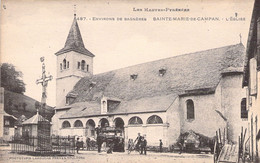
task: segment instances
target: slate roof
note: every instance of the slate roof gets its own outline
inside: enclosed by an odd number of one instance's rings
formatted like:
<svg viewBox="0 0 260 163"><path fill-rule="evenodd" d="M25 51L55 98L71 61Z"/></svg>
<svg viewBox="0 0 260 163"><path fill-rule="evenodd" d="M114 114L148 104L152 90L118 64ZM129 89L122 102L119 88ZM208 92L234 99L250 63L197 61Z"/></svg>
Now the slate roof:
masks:
<svg viewBox="0 0 260 163"><path fill-rule="evenodd" d="M38 124L39 119L40 120L43 121L48 121L48 120L44 118L37 112L34 116L28 119L21 123L24 125L34 124Z"/></svg>
<svg viewBox="0 0 260 163"><path fill-rule="evenodd" d="M186 54L141 64L107 72L83 78L76 84L71 92L77 96L71 109L64 115L61 117L66 118L73 117L73 113L79 112L74 106L77 103L88 108L88 103L96 103L96 105L92 107L92 110L85 111L83 115L93 115L100 114L100 101L103 96L120 99L121 103L119 105L114 111L114 113L126 113L156 111L166 111L170 103L171 103L175 100L177 96L186 95L215 93L214 92L222 76L222 72L229 71L241 71L240 69L244 67L245 49L242 44L238 44L229 46L192 53ZM166 69L166 73L162 76L159 75L159 70L162 68ZM130 75L139 74L135 80L131 80ZM92 89L91 87L91 83L96 83Z"/></svg>
<svg viewBox="0 0 260 163"><path fill-rule="evenodd" d="M74 51L91 57L95 57L94 56L90 51L85 48L81 35L78 24L76 19L76 15L74 15L74 19L72 24L68 35L67 38L64 48L63 48L54 54L59 55L70 51Z"/></svg>
<svg viewBox="0 0 260 163"><path fill-rule="evenodd" d="M107 114L118 114L139 113L156 112L161 111L159 112L165 111L172 105L175 100L177 96L175 95L170 94L170 95L163 96L147 97L136 100L126 101L121 101L119 105L113 110L108 112ZM60 117L62 118L70 118L89 117L101 115L101 111L100 108L101 104L97 102L83 102L75 103L71 106L72 108L65 114Z"/></svg>

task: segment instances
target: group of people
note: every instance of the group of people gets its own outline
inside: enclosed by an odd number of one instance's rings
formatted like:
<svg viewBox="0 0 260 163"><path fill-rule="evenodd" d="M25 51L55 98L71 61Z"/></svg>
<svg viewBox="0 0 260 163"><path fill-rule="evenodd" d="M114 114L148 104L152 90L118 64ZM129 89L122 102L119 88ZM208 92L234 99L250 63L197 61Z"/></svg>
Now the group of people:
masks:
<svg viewBox="0 0 260 163"><path fill-rule="evenodd" d="M121 151L124 151L124 140L119 139L119 140L120 141L116 142L117 139L114 140L106 139L103 132L104 132L99 124L98 127L95 129L97 137L96 138L96 144L98 149L98 153L102 152L101 151L102 144L105 143L106 148L108 147L107 151L108 153L112 153L112 150L114 149L114 145L116 150L117 148ZM128 144L128 151L136 150L137 151L142 155L142 154L146 155L147 153L147 144L146 135L141 136L141 135L139 132L135 140L133 142L133 139L129 139ZM80 138L77 138L76 142L76 146L77 154L81 147L83 147L82 141L80 141ZM86 149L89 150L90 150L91 144L91 140L87 136L86 141ZM161 139L160 138L159 143L160 152L162 152L162 150L163 144ZM122 147L123 149L123 150L121 149ZM113 142L110 142L111 141ZM120 147L117 147L118 146Z"/></svg>
<svg viewBox="0 0 260 163"><path fill-rule="evenodd" d="M146 155L147 153L147 144L146 135L141 136L141 135L139 132L138 135L134 142L133 143L133 139L129 139L128 144L128 151L131 151L132 149L133 148L138 151L140 151L140 154L142 154Z"/></svg>
<svg viewBox="0 0 260 163"><path fill-rule="evenodd" d="M84 146L83 145L84 143L82 139L80 140L79 136L78 138L77 136L76 143L76 149L78 154L79 149L82 148L83 150ZM91 140L88 136L86 139L86 150L90 150L91 146L92 148L91 141Z"/></svg>

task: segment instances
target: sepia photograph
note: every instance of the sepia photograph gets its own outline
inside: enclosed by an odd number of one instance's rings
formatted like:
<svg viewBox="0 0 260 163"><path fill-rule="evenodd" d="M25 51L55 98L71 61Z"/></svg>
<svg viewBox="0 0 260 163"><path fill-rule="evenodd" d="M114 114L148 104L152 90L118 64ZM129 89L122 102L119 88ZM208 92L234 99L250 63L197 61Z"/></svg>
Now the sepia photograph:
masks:
<svg viewBox="0 0 260 163"><path fill-rule="evenodd" d="M133 163L145 162L198 163L260 163L260 123L258 119L260 112L260 35L260 0L154 0L126 1L114 0L2 0L0 14L0 58L1 72L0 95L0 162L59 162L116 163L120 162Z"/></svg>

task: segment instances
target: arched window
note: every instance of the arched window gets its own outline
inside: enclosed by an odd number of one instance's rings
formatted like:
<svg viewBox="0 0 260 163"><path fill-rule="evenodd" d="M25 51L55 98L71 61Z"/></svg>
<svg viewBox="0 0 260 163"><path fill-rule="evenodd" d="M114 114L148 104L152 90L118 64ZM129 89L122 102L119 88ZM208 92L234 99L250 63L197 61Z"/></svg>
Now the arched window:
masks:
<svg viewBox="0 0 260 163"><path fill-rule="evenodd" d="M63 62L63 69L66 69L66 59L64 59Z"/></svg>
<svg viewBox="0 0 260 163"><path fill-rule="evenodd" d="M186 101L187 109L187 119L195 119L194 104L192 100L190 99Z"/></svg>
<svg viewBox="0 0 260 163"><path fill-rule="evenodd" d="M81 70L85 70L85 61L83 59L81 62Z"/></svg>
<svg viewBox="0 0 260 163"><path fill-rule="evenodd" d="M78 62L77 68L80 69L81 65L80 66L80 62Z"/></svg>
<svg viewBox="0 0 260 163"><path fill-rule="evenodd" d="M131 118L130 117L128 124L130 125L134 125L143 124L143 123L142 119L136 116Z"/></svg>
<svg viewBox="0 0 260 163"><path fill-rule="evenodd" d="M83 127L83 123L79 120L77 120L76 122L75 120L74 127Z"/></svg>
<svg viewBox="0 0 260 163"><path fill-rule="evenodd" d="M95 134L95 122L91 119L87 121L86 126L86 135L89 136L94 136Z"/></svg>
<svg viewBox="0 0 260 163"><path fill-rule="evenodd" d="M69 60L67 63L67 68L69 68Z"/></svg>
<svg viewBox="0 0 260 163"><path fill-rule="evenodd" d="M69 122L68 121L64 121L62 124L62 128L70 128L71 126Z"/></svg>
<svg viewBox="0 0 260 163"><path fill-rule="evenodd" d="M246 98L243 98L241 101L241 118L246 118L247 120L248 116L248 112L246 106Z"/></svg>
<svg viewBox="0 0 260 163"><path fill-rule="evenodd" d="M103 101L102 104L102 109L103 107L102 113L106 113L107 111L106 107L107 109L107 105L106 101Z"/></svg>
<svg viewBox="0 0 260 163"><path fill-rule="evenodd" d="M150 116L147 121L147 124L158 124L163 123L162 119L158 116L156 115L152 115L154 116Z"/></svg>
<svg viewBox="0 0 260 163"><path fill-rule="evenodd" d="M62 70L62 63L60 63L60 70Z"/></svg>
<svg viewBox="0 0 260 163"><path fill-rule="evenodd" d="M86 66L86 70L88 73L89 69L89 65Z"/></svg>

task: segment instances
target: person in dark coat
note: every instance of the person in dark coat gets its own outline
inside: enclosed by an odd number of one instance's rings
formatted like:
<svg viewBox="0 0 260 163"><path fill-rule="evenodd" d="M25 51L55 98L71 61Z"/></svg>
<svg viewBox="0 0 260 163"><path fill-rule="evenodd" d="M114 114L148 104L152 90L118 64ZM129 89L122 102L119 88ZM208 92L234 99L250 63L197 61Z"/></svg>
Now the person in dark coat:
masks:
<svg viewBox="0 0 260 163"><path fill-rule="evenodd" d="M81 145L79 139L80 138L77 138L76 143L76 150L78 154L79 152L79 150Z"/></svg>
<svg viewBox="0 0 260 163"><path fill-rule="evenodd" d="M134 143L137 142L135 148L136 146L136 150L139 151L140 147L140 145L142 137L139 132L138 135L134 142Z"/></svg>
<svg viewBox="0 0 260 163"><path fill-rule="evenodd" d="M143 154L143 151L146 156L146 150L147 142L144 136L143 138L142 136L140 145L141 147L141 153L139 154Z"/></svg>
<svg viewBox="0 0 260 163"><path fill-rule="evenodd" d="M97 142L96 140L98 148L98 153L102 152L101 151L102 141L102 137L100 135L101 131L101 127L99 124L98 127L94 130L96 130L97 138Z"/></svg>
<svg viewBox="0 0 260 163"><path fill-rule="evenodd" d="M162 148L163 144L161 139L158 141L160 141L159 148L160 148L160 152L162 152Z"/></svg>
<svg viewBox="0 0 260 163"><path fill-rule="evenodd" d="M86 146L88 152L90 149L90 138L88 136L86 140Z"/></svg>
<svg viewBox="0 0 260 163"><path fill-rule="evenodd" d="M184 139L185 138L181 137L178 143L178 145L180 150L179 154L181 154L183 151L184 146L183 148L184 143Z"/></svg>

